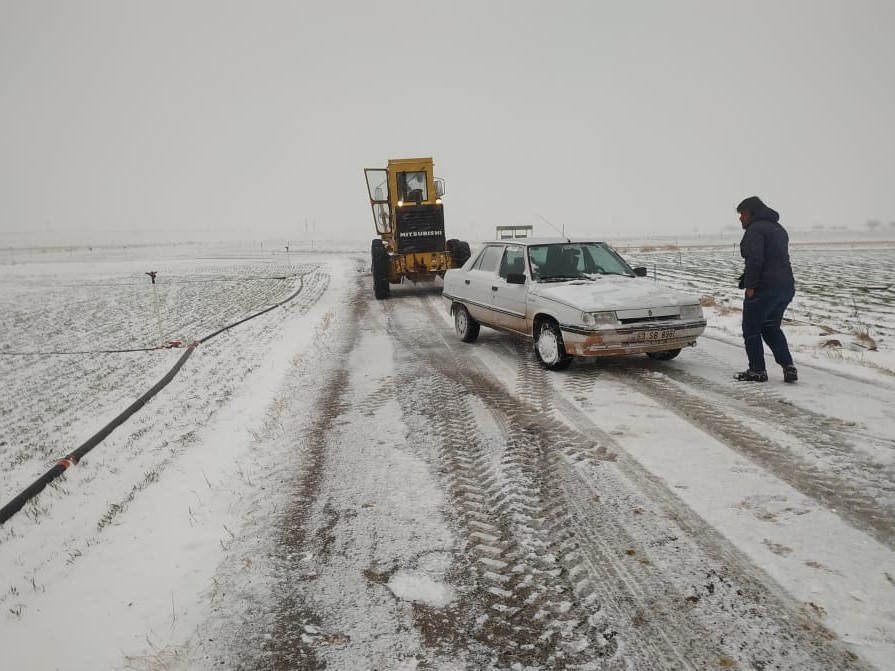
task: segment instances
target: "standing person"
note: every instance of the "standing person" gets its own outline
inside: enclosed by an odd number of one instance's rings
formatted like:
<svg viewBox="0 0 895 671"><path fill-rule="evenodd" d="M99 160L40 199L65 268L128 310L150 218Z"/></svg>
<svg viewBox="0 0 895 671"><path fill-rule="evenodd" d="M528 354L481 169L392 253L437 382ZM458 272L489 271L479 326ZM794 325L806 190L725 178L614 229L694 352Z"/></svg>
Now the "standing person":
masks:
<svg viewBox="0 0 895 671"><path fill-rule="evenodd" d="M784 382L797 382L798 376L781 324L784 313L794 296L795 286L788 250L788 233L778 222L779 214L764 204L758 196L750 196L736 207L744 232L740 245L741 256L746 260L741 289L745 289L742 318L744 344L749 364L748 370L735 374L737 381L768 382L762 341L768 345L776 361L783 369Z"/></svg>

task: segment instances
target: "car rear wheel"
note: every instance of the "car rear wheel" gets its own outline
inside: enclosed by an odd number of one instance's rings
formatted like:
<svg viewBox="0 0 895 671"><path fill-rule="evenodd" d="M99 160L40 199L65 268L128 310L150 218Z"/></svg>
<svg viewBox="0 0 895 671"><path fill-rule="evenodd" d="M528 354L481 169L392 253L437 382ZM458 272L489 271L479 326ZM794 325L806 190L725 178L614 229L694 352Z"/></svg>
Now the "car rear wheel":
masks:
<svg viewBox="0 0 895 671"><path fill-rule="evenodd" d="M543 321L538 327L534 347L536 358L543 367L549 370L562 370L568 367L572 361L572 357L566 353L561 333L557 324L551 321Z"/></svg>
<svg viewBox="0 0 895 671"><path fill-rule="evenodd" d="M472 318L464 305L458 304L454 309L455 328L462 342L473 343L478 337L480 330L480 324Z"/></svg>
<svg viewBox="0 0 895 671"><path fill-rule="evenodd" d="M647 352L647 356L652 359L657 360L663 361L672 360L680 354L681 350L680 348L676 348L678 349L673 349L655 352Z"/></svg>

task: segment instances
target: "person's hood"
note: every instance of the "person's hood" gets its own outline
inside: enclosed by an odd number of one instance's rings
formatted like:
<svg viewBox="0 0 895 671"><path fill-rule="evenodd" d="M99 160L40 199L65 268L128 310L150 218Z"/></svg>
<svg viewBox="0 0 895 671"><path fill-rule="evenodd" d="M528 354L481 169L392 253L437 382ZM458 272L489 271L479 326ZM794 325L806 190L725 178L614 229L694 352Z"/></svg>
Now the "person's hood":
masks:
<svg viewBox="0 0 895 671"><path fill-rule="evenodd" d="M779 213L771 208L765 206L752 213L752 222L759 221L768 221L774 223L779 223Z"/></svg>

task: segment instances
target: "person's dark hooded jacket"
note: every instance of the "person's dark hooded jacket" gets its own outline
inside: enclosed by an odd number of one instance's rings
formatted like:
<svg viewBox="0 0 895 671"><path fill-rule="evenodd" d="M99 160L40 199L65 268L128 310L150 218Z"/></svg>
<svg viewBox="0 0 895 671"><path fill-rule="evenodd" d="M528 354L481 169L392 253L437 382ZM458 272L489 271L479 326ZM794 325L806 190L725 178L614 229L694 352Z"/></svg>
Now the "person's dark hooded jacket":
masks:
<svg viewBox="0 0 895 671"><path fill-rule="evenodd" d="M742 288L784 288L794 286L794 278L790 262L788 247L789 238L787 232L779 223L779 213L768 207L763 205L752 212L752 219L746 228L740 244L741 255L745 260L745 269Z"/></svg>

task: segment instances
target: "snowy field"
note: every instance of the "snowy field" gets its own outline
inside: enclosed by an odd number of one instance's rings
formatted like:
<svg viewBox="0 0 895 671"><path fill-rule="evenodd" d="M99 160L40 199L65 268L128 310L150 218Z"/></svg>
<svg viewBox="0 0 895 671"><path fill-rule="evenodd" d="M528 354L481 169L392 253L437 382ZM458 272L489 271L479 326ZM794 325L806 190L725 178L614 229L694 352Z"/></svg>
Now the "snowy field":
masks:
<svg viewBox="0 0 895 671"><path fill-rule="evenodd" d="M251 618L251 601L227 602L222 592L221 566L230 582L255 597L265 592L261 561L249 553L235 566L231 551L245 535L264 531L247 523L247 509L260 510L283 495L268 484L284 480L269 475L289 467L296 425L314 431L313 409L342 400L314 396L325 380L345 373L335 342L354 302L372 300L372 293L353 294L358 280L369 285L367 255L343 249L293 250L234 244L4 252L0 262L0 506L5 505L61 459L70 454L165 376L187 351L193 351L171 382L78 463L0 526L0 646L4 668L115 669L203 668L211 642L205 627L222 598L236 620ZM810 394L813 370L839 372L895 391L895 247L886 245L793 248L798 291L785 328L803 377L798 386ZM743 263L733 248L631 249L621 250L632 265L647 265L651 279L703 295L709 324L707 339L737 345L740 294L734 283ZM855 641L862 659L879 670L895 669L895 565L872 567L884 578L878 593L856 593L848 616L831 611L835 631L860 630L861 608L867 608L867 640ZM827 387L827 403L840 419L877 436L892 436L892 410L874 410ZM418 575L402 574L389 587L398 596L443 606L454 599L451 587ZM391 364L373 349L356 352L349 366L360 376L387 376ZM434 492L414 513L438 535L442 493ZM895 455L875 445L884 491L891 493ZM649 418L615 403L622 420L648 434ZM362 413L355 425L325 428L362 436L375 419ZM311 626L306 637L319 647L338 646L338 637L327 639ZM453 334L446 313L432 345ZM396 656L382 668L418 668ZM434 474L398 472L421 483ZM347 662L331 668L363 668ZM883 547L876 556L892 561Z"/></svg>
<svg viewBox="0 0 895 671"><path fill-rule="evenodd" d="M822 246L808 245L794 246L791 252L793 268L797 281L797 294L786 315L789 327L787 332L802 351L833 360L842 359L860 362L868 366L881 366L891 374L893 370L890 356L895 342L895 243ZM663 250L651 247L635 247L619 249L633 265L644 265L658 281L711 298L719 307L709 325L739 335L738 311L742 300L742 292L736 288L736 279L742 271L743 262L737 244L726 248L682 248Z"/></svg>
<svg viewBox="0 0 895 671"><path fill-rule="evenodd" d="M233 480L249 479L245 451L262 422L296 348L309 347L324 308L339 295L323 301L334 267L340 283L349 265L347 258L318 257L227 245L165 247L51 250L9 254L0 269L0 379L0 499L5 505L60 459L74 451L166 375L194 342L206 339L167 387L64 476L56 480L0 528L3 621L0 631L0 648L6 651L23 635L16 623L38 624L62 631L82 623L84 597L51 605L65 592L47 586L75 575L83 558L128 527L151 547L160 548L151 536L177 527L164 520L144 527L127 512L146 490L165 488L189 467L186 488L149 505L180 510L184 502L189 529L215 496L227 496ZM153 593L156 579L173 587L164 571L176 568L154 560L142 568L146 575L91 575L99 586L111 579L134 608L123 629L143 629L141 607L155 608L164 594L171 608L174 591ZM23 662L31 652L22 648L22 663L9 668L111 668L122 651L110 648L94 659L77 655L69 662ZM189 547L215 550L228 535L218 519L211 539L192 538ZM227 331L219 330L283 301L287 303ZM124 570L137 570L135 558L127 553L113 562ZM111 628L110 642L122 621L108 622L101 612L95 624ZM195 569L183 566L180 580L191 580ZM200 552L195 558L209 573L213 567ZM207 427L224 422L212 440ZM156 271L156 285L145 273ZM221 500L222 513L232 504ZM188 493L192 502L177 501Z"/></svg>
<svg viewBox="0 0 895 671"><path fill-rule="evenodd" d="M8 499L55 459L66 455L97 427L101 427L122 409L121 403L133 400L155 384L181 356L187 346L272 305L301 289L300 310L304 301L313 302L325 290L327 279L312 265L286 259L284 254L256 259L217 257L167 261L149 267L145 262L90 254L83 258L70 257L63 263L24 264L2 268L3 322L0 330L3 388L0 453L3 465L2 499ZM236 343L243 333L222 333L198 350L189 395L177 401L208 415L224 402L255 365L250 360L253 348L264 348L281 337L279 320L267 318L250 327L251 343ZM123 440L122 449L145 456L147 443L158 443L160 431L175 442L188 441L192 428L174 429L175 420L160 418L151 426L138 415L130 432L121 432L110 440ZM23 514L38 521L44 513L35 501ZM140 467L149 478L160 455ZM144 273L156 271L156 284ZM215 384L205 383L204 376L214 376ZM111 503L110 518L119 504Z"/></svg>

